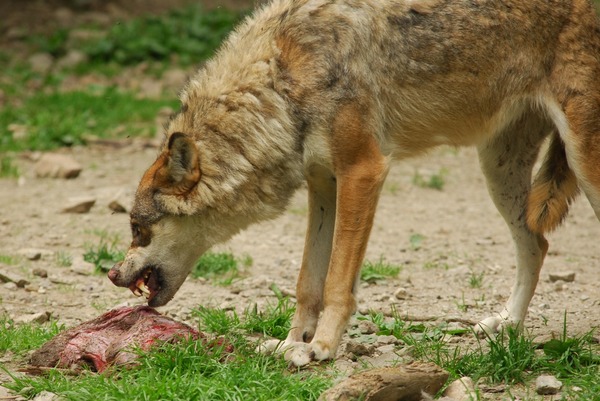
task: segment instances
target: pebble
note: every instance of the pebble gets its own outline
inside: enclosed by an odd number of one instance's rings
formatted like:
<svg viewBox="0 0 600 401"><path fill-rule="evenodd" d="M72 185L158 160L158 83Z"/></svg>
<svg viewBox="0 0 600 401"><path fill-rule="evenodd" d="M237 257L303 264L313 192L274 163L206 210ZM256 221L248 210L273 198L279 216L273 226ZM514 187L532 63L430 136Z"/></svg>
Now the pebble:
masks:
<svg viewBox="0 0 600 401"><path fill-rule="evenodd" d="M377 337L377 339L376 343L379 344L383 345L390 344L396 344L398 343L398 339L395 336L391 335L381 335Z"/></svg>
<svg viewBox="0 0 600 401"><path fill-rule="evenodd" d="M88 213L95 203L96 199L92 197L77 197L75 198L69 198L67 206L62 209L62 212L67 213L78 213L82 214L84 213Z"/></svg>
<svg viewBox="0 0 600 401"><path fill-rule="evenodd" d="M41 156L34 166L34 171L37 178L56 178L69 179L78 177L83 167L73 158L67 155L51 153L46 153Z"/></svg>
<svg viewBox="0 0 600 401"><path fill-rule="evenodd" d="M56 64L58 68L73 68L88 61L88 56L80 50L70 49L66 55L58 60Z"/></svg>
<svg viewBox="0 0 600 401"><path fill-rule="evenodd" d="M19 254L23 256L27 259L33 261L35 261L41 259L42 253L40 250L30 248L26 248L18 251Z"/></svg>
<svg viewBox="0 0 600 401"><path fill-rule="evenodd" d="M372 334L376 333L379 329L377 325L374 323L370 321L360 321L358 324L358 328L361 334Z"/></svg>
<svg viewBox="0 0 600 401"><path fill-rule="evenodd" d="M48 73L51 69L54 63L54 59L50 53L36 53L31 55L28 59L28 61L32 70L39 73L44 74Z"/></svg>
<svg viewBox="0 0 600 401"><path fill-rule="evenodd" d="M12 282L8 282L2 285L5 290L12 291L16 291L17 289L18 288L16 283Z"/></svg>
<svg viewBox="0 0 600 401"><path fill-rule="evenodd" d="M32 270L32 274L35 276L43 278L47 278L48 276L48 274L47 270L40 268L36 268Z"/></svg>
<svg viewBox="0 0 600 401"><path fill-rule="evenodd" d="M406 288L400 287L402 288L398 288L394 293L394 297L399 300L405 300L409 298L409 294Z"/></svg>
<svg viewBox="0 0 600 401"><path fill-rule="evenodd" d="M9 273L0 270L0 282L3 282L7 284L13 284L16 286L14 287L24 288L28 283L29 285L29 281L25 279L14 274L13 272ZM11 286L7 286L7 288L9 287Z"/></svg>
<svg viewBox="0 0 600 401"><path fill-rule="evenodd" d="M472 379L468 377L463 377L457 380L456 380L449 385L444 392L444 396L457 401L464 401L475 400L477 399L477 395L475 391L474 383Z"/></svg>
<svg viewBox="0 0 600 401"><path fill-rule="evenodd" d="M27 324L36 323L41 324L46 322L50 319L51 313L47 311L43 312L40 312L32 314L20 316L14 319L15 323L22 324Z"/></svg>
<svg viewBox="0 0 600 401"><path fill-rule="evenodd" d="M33 399L33 401L59 401L61 398L56 394L45 390L37 394Z"/></svg>
<svg viewBox="0 0 600 401"><path fill-rule="evenodd" d="M128 212L127 208L123 205L123 203L116 199L109 202L108 207L111 210L116 213L126 213Z"/></svg>
<svg viewBox="0 0 600 401"><path fill-rule="evenodd" d="M351 340L346 343L345 349L347 357L354 360L358 357L363 356L370 355L375 351L375 347L371 345L362 343L354 340Z"/></svg>
<svg viewBox="0 0 600 401"><path fill-rule="evenodd" d="M562 387L562 383L553 376L549 375L541 375L536 380L536 390L537 394L542 395L552 395L556 394L560 391Z"/></svg>
<svg viewBox="0 0 600 401"><path fill-rule="evenodd" d="M550 273L549 276L550 281L553 282L561 281L566 282L572 282L575 280L576 274L575 272L563 272L561 273Z"/></svg>

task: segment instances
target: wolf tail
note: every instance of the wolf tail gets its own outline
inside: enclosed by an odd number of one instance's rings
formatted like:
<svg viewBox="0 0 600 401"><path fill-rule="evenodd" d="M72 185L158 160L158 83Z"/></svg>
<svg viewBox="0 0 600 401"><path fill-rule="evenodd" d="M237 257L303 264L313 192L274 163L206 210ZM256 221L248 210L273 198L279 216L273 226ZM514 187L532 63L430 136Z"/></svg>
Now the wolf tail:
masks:
<svg viewBox="0 0 600 401"><path fill-rule="evenodd" d="M534 233L543 234L554 230L560 225L566 216L570 205L579 192L578 180L568 164L564 144L556 131L552 135L545 159L534 180L529 194L526 215L526 221L529 228Z"/></svg>

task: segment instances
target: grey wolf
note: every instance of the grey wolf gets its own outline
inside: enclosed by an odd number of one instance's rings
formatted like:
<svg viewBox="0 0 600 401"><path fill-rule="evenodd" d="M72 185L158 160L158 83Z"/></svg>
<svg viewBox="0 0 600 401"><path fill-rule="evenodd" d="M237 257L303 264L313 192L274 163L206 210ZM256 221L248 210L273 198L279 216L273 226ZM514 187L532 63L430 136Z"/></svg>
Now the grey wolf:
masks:
<svg viewBox="0 0 600 401"><path fill-rule="evenodd" d="M392 160L403 160L439 145L476 146L490 195L507 224L516 247L516 281L504 309L480 322L477 329L493 333L508 325L522 325L549 245L543 236L562 222L574 197L581 189L600 217L600 25L592 5L585 0L275 0L254 13L233 32L216 55L191 77L181 94L181 110L171 119L158 157L142 177L131 213L132 244L123 262L114 266L108 276L116 285L147 293L149 306L164 305L174 296L198 257L206 250L255 222L277 216L285 209L293 192L307 181L309 213L304 254L297 284L297 307L287 339L277 347L297 366L334 357L350 316L356 310L355 285L368 241L380 191ZM534 164L539 156L545 160L532 181ZM544 140L551 142L546 152L539 155Z"/></svg>

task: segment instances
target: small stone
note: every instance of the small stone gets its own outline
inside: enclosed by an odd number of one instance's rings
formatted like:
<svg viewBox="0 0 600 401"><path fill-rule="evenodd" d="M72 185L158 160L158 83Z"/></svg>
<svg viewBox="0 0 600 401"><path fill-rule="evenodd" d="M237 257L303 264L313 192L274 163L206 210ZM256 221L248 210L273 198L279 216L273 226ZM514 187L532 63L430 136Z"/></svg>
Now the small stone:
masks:
<svg viewBox="0 0 600 401"><path fill-rule="evenodd" d="M351 340L346 343L345 351L350 359L355 359L358 357L372 354L375 349L372 345L365 344L354 340Z"/></svg>
<svg viewBox="0 0 600 401"><path fill-rule="evenodd" d="M19 254L23 256L27 259L32 261L36 261L40 259L41 259L42 253L40 250L31 248L26 248L18 251Z"/></svg>
<svg viewBox="0 0 600 401"><path fill-rule="evenodd" d="M67 213L78 213L82 214L84 213L88 213L97 200L92 197L79 197L77 198L70 198L66 207L62 209L62 212Z"/></svg>
<svg viewBox="0 0 600 401"><path fill-rule="evenodd" d="M33 268L32 274L35 276L43 278L47 278L48 277L48 273L47 270L40 268L35 268L34 270Z"/></svg>
<svg viewBox="0 0 600 401"><path fill-rule="evenodd" d="M15 323L23 324L27 324L36 323L41 324L46 322L50 319L51 313L46 311L44 312L40 312L32 314L20 316L16 318L15 319Z"/></svg>
<svg viewBox="0 0 600 401"><path fill-rule="evenodd" d="M16 283L12 282L8 282L2 285L5 290L12 291L16 291L17 289L18 288Z"/></svg>
<svg viewBox="0 0 600 401"><path fill-rule="evenodd" d="M561 281L568 282L572 282L575 280L576 274L575 272L565 272L563 273L550 273L549 276L550 281L553 282Z"/></svg>
<svg viewBox="0 0 600 401"><path fill-rule="evenodd" d="M23 288L28 284L29 284L29 281L19 276L12 272L8 273L4 271L0 271L0 282L3 282L8 284L13 283L16 287ZM12 286L7 286L7 288L11 287Z"/></svg>
<svg viewBox="0 0 600 401"><path fill-rule="evenodd" d="M379 344L385 345L386 344L396 344L398 343L398 339L395 336L391 335L381 335L377 337L377 339L376 343Z"/></svg>
<svg viewBox="0 0 600 401"><path fill-rule="evenodd" d="M54 63L54 59L51 54L47 53L35 53L28 58L28 61L32 70L39 73L44 74L48 73L51 69Z"/></svg>
<svg viewBox="0 0 600 401"><path fill-rule="evenodd" d="M379 329L377 325L374 323L370 321L360 321L359 325L358 323L358 328L361 334L372 334L376 333Z"/></svg>
<svg viewBox="0 0 600 401"><path fill-rule="evenodd" d="M377 351L383 354L388 353L394 352L396 348L397 347L393 344L389 344L385 345L377 347Z"/></svg>
<svg viewBox="0 0 600 401"><path fill-rule="evenodd" d="M62 178L66 179L75 178L79 175L82 169L81 165L71 157L67 155L47 153L42 155L35 165L34 168L35 175L39 178Z"/></svg>
<svg viewBox="0 0 600 401"><path fill-rule="evenodd" d="M113 201L109 202L108 207L109 209L116 213L127 213L128 211L126 207L118 200L111 200Z"/></svg>
<svg viewBox="0 0 600 401"><path fill-rule="evenodd" d="M552 395L556 394L560 391L562 387L562 383L553 376L549 375L541 375L536 380L536 390L537 394L542 395Z"/></svg>
<svg viewBox="0 0 600 401"><path fill-rule="evenodd" d="M33 399L33 401L59 401L60 397L56 394L45 390L37 394Z"/></svg>
<svg viewBox="0 0 600 401"><path fill-rule="evenodd" d="M58 60L56 64L58 68L73 68L88 61L88 56L84 53L78 50L73 49L68 51L68 52L65 56Z"/></svg>
<svg viewBox="0 0 600 401"><path fill-rule="evenodd" d="M444 396L452 399L456 401L466 401L478 399L475 391L474 384L472 379L468 377L463 377L457 380L456 380L449 385L444 392Z"/></svg>
<svg viewBox="0 0 600 401"><path fill-rule="evenodd" d="M399 300L406 300L409 296L407 289L400 287L402 288L398 288L394 293L394 297Z"/></svg>

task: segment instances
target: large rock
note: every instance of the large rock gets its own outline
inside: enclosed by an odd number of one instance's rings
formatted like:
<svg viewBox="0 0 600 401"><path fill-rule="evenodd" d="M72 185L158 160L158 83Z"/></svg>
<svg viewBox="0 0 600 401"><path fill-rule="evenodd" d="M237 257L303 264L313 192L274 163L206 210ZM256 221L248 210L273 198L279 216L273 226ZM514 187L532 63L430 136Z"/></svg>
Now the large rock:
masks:
<svg viewBox="0 0 600 401"><path fill-rule="evenodd" d="M50 153L43 154L34 166L35 175L40 178L60 178L69 179L78 177L82 169L82 166L70 156Z"/></svg>
<svg viewBox="0 0 600 401"><path fill-rule="evenodd" d="M434 364L428 363L413 363L409 365L374 369L354 374L320 395L319 401L348 401L352 400L373 401L421 401L423 393L434 394L441 388L448 378L448 373Z"/></svg>

